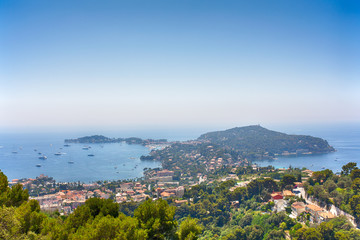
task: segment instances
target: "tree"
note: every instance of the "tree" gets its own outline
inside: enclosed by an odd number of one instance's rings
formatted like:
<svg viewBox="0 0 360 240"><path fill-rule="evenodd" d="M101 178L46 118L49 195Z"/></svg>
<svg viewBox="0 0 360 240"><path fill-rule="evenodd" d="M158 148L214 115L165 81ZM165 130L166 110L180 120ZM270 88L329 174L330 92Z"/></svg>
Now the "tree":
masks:
<svg viewBox="0 0 360 240"><path fill-rule="evenodd" d="M295 234L296 239L301 240L321 240L323 239L321 234L317 229L313 228L301 228L297 230Z"/></svg>
<svg viewBox="0 0 360 240"><path fill-rule="evenodd" d="M280 230L273 229L269 231L264 238L266 240L271 240L275 239L280 240L285 239L285 235L283 231L281 230Z"/></svg>
<svg viewBox="0 0 360 240"><path fill-rule="evenodd" d="M18 207L19 206L23 203L28 200L29 194L28 195L28 190L23 190L23 188L21 184L17 184L15 185L11 188L8 187L8 180L6 175L0 171L0 206L4 205L9 207L10 206L14 206Z"/></svg>
<svg viewBox="0 0 360 240"><path fill-rule="evenodd" d="M30 231L37 233L40 233L43 221L46 217L46 215L45 214L40 212L40 206L37 200L31 200L23 203L20 207L16 208L15 215L18 220L19 221L22 233L27 233Z"/></svg>
<svg viewBox="0 0 360 240"><path fill-rule="evenodd" d="M358 194L360 191L360 178L356 178L352 183L351 189L352 188L355 194Z"/></svg>
<svg viewBox="0 0 360 240"><path fill-rule="evenodd" d="M333 172L331 170L327 169L325 169L325 170L313 172L312 177L316 183L319 183L324 182L329 178L333 176Z"/></svg>
<svg viewBox="0 0 360 240"><path fill-rule="evenodd" d="M71 231L75 232L80 226L84 226L92 217L91 211L89 207L85 205L83 205L78 207L77 207L74 212L75 213L70 214L66 220L65 221L65 227L67 231Z"/></svg>
<svg viewBox="0 0 360 240"><path fill-rule="evenodd" d="M244 229L246 233L246 235L248 240L259 240L263 239L263 236L264 232L262 228L258 225L250 225L252 226L248 226Z"/></svg>
<svg viewBox="0 0 360 240"><path fill-rule="evenodd" d="M349 175L352 170L356 167L357 163L353 162L351 162L347 163L348 164L342 166L341 176L342 175Z"/></svg>
<svg viewBox="0 0 360 240"><path fill-rule="evenodd" d="M11 207L0 207L0 239L23 239L23 235L21 231L20 221L16 218L15 213L15 208Z"/></svg>
<svg viewBox="0 0 360 240"><path fill-rule="evenodd" d="M4 173L0 171L0 194L1 194L7 191L8 189L8 181L7 177Z"/></svg>
<svg viewBox="0 0 360 240"><path fill-rule="evenodd" d="M281 185L284 187L288 185L293 185L294 183L295 181L296 183L296 178L292 175L291 175L288 174L284 175L281 181Z"/></svg>
<svg viewBox="0 0 360 240"><path fill-rule="evenodd" d="M329 179L324 183L324 187L328 192L329 193L330 193L336 189L337 187L336 183L333 181L333 180Z"/></svg>
<svg viewBox="0 0 360 240"><path fill-rule="evenodd" d="M245 230L241 228L239 228L235 229L235 230L224 237L223 236L222 240L247 240L246 234Z"/></svg>
<svg viewBox="0 0 360 240"><path fill-rule="evenodd" d="M350 208L352 212L352 213L358 223L359 219L360 221L360 195L354 195L349 201Z"/></svg>
<svg viewBox="0 0 360 240"><path fill-rule="evenodd" d="M110 199L91 198L87 200L86 199L85 206L89 207L90 211L92 216L95 217L100 214L101 214L104 216L110 215L114 217L117 217L119 214L119 205L116 203L115 203Z"/></svg>
<svg viewBox="0 0 360 240"><path fill-rule="evenodd" d="M360 169L356 168L357 169L353 169L350 174L351 179L354 180L357 178L360 178Z"/></svg>
<svg viewBox="0 0 360 240"><path fill-rule="evenodd" d="M180 225L177 233L179 240L194 240L198 239L198 235L202 232L202 226L198 224L198 219L193 219L189 217L182 222L181 223Z"/></svg>
<svg viewBox="0 0 360 240"><path fill-rule="evenodd" d="M96 240L100 239L109 240L114 239L139 240L143 240L147 239L147 235L145 230L138 228L138 222L136 218L128 217L124 216L124 215L119 218L115 218L109 215L105 216L105 217L100 214L92 222L88 222L84 227L80 228L76 233L72 235L72 239L79 239Z"/></svg>
<svg viewBox="0 0 360 240"><path fill-rule="evenodd" d="M251 225L253 219L253 215L250 213L246 214L243 218L241 218L239 222L239 226L244 227L250 225Z"/></svg>
<svg viewBox="0 0 360 240"><path fill-rule="evenodd" d="M173 235L176 227L177 223L174 219L175 207L170 207L165 200L159 199L153 202L151 199L148 199L135 210L134 215L139 221L139 227L140 227L148 231L148 237L151 239L164 239Z"/></svg>
<svg viewBox="0 0 360 240"><path fill-rule="evenodd" d="M5 205L8 206L14 206L18 207L19 206L23 203L27 201L29 197L28 191L27 189L23 190L23 188L21 184L15 184L11 189L7 191L6 196L6 201Z"/></svg>
<svg viewBox="0 0 360 240"><path fill-rule="evenodd" d="M324 222L322 223L321 223L319 227L318 228L318 229L322 235L324 239L330 240L334 240L335 239L334 234L335 233L334 229L334 225L331 223Z"/></svg>

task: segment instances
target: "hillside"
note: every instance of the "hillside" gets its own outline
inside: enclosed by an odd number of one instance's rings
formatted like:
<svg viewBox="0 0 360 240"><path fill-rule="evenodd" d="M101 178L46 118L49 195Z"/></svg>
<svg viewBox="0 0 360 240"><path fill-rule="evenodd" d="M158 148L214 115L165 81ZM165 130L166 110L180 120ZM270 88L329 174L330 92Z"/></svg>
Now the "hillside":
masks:
<svg viewBox="0 0 360 240"><path fill-rule="evenodd" d="M288 155L311 154L327 153L335 151L333 147L329 145L327 141L320 138L303 135L289 135L287 134L269 130L258 125L252 125L254 126L238 127L222 131L211 132L202 135L197 139L200 141L209 142L225 148L241 152L247 155L254 155L254 157L272 157L278 155Z"/></svg>

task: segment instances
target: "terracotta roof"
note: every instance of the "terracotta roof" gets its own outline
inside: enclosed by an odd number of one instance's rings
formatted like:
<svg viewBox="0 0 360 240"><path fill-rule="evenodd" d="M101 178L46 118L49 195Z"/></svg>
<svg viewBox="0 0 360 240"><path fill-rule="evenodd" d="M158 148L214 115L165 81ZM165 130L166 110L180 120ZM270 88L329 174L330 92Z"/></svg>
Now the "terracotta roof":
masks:
<svg viewBox="0 0 360 240"><path fill-rule="evenodd" d="M323 208L317 206L312 204L310 204L306 206L308 208L314 211L323 211Z"/></svg>
<svg viewBox="0 0 360 240"><path fill-rule="evenodd" d="M320 212L319 215L324 218L328 219L335 218L335 217L332 213L328 212Z"/></svg>

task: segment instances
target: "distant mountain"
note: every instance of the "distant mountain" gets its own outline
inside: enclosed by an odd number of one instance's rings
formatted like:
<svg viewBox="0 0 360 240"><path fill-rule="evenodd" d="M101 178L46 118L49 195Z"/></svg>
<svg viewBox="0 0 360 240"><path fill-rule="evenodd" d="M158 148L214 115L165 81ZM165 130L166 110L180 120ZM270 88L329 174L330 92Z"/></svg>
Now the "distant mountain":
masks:
<svg viewBox="0 0 360 240"><path fill-rule="evenodd" d="M238 127L222 131L211 132L201 135L198 140L212 143L220 146L224 148L241 152L245 155L254 157L255 158L264 158L273 157L279 155L293 155L312 154L327 153L335 151L333 147L329 145L327 141L320 138L303 135L289 135L287 134L269 130L258 125L252 125L254 126Z"/></svg>

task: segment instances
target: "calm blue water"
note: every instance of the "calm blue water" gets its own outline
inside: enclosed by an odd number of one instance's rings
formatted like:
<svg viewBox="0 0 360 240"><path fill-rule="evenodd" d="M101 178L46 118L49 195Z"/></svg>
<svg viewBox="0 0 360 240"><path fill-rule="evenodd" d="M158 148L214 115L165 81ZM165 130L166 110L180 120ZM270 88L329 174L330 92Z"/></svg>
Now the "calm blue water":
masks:
<svg viewBox="0 0 360 240"><path fill-rule="evenodd" d="M153 130L135 131L131 130L119 131L108 131L96 132L98 131L66 132L53 134L45 133L0 134L0 170L6 174L9 180L23 178L34 178L40 174L44 174L52 177L59 182L71 182L75 181L90 182L101 180L109 180L130 179L143 176L143 169L161 167L161 163L152 161L141 161L139 156L146 155L150 152L148 148L140 145L129 145L125 143L101 144L86 144L92 147L88 150L83 150L84 144L70 144L70 147L64 147L64 139L69 138L74 138L96 134L102 134L109 137L130 137L153 138L157 139L161 138L165 138L171 141L194 139L200 135L203 131L199 130L177 131L169 129L167 130ZM47 156L46 160L39 159L38 151ZM67 153L59 156L53 155L58 152ZM88 154L94 154L94 157L89 157ZM35 167L38 163L42 167ZM74 164L68 164L70 160ZM11 152L17 151L16 155Z"/></svg>
<svg viewBox="0 0 360 240"><path fill-rule="evenodd" d="M21 178L34 178L42 174L48 175L60 182L76 181L89 182L100 180L113 180L134 178L143 176L143 169L161 167L159 162L140 161L140 156L148 154L149 150L145 147L137 145L128 145L124 143L104 144L89 144L90 150L82 150L83 144L73 144L69 147L64 147L64 139L96 134L103 134L109 137L129 137L134 136L144 138L166 138L171 141L194 139L206 131L222 130L226 128L214 128L210 129L189 129L145 131L93 132L67 132L52 134L47 133L35 134L26 133L22 134L0 134L0 168L10 179ZM329 154L292 158L282 158L272 161L256 162L262 166L272 165L276 167L304 167L314 170L319 170L323 167L336 171L341 170L341 166L351 161L357 162L360 167L360 125L346 125L328 126L263 126L269 129L292 134L304 134L325 138L338 151ZM39 160L38 151L49 157L45 160ZM54 156L58 152L67 153L60 156ZM88 154L94 154L94 157L89 157ZM68 164L71 160L75 164ZM17 150L17 154L11 153ZM41 163L41 167L35 166Z"/></svg>
<svg viewBox="0 0 360 240"><path fill-rule="evenodd" d="M332 170L335 172L340 172L342 166L349 162L356 162L360 168L360 125L352 125L312 126L299 128L299 127L290 128L280 127L275 130L293 134L302 134L320 137L328 141L330 145L334 147L337 151L332 153L327 154L298 157L280 157L276 160L270 161L261 161L255 162L261 166L266 166L271 165L277 168L289 167L289 166L302 168L303 167L316 171L320 170L324 167Z"/></svg>

